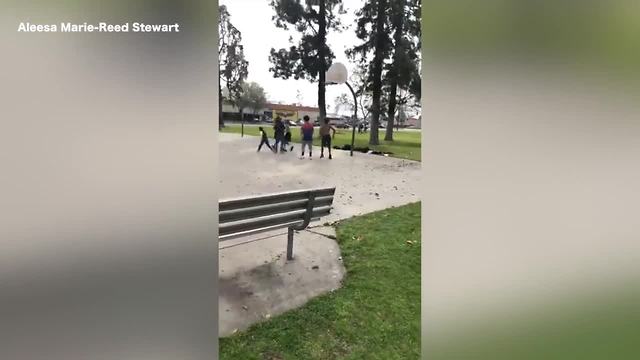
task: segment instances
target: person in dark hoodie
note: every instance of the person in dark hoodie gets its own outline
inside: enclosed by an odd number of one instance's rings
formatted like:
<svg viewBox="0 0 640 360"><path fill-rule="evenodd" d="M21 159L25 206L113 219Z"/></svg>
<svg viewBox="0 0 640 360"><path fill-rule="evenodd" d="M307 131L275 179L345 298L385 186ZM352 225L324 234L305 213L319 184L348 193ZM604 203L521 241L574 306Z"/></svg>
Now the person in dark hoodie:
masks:
<svg viewBox="0 0 640 360"><path fill-rule="evenodd" d="M275 123L273 128L274 130L275 145L274 146L274 152L276 152L284 150L283 145L284 142L285 128L284 124L280 117L275 118Z"/></svg>
<svg viewBox="0 0 640 360"><path fill-rule="evenodd" d="M285 133L284 137L283 148L286 151L287 148L291 142L291 133L290 126L287 122L285 125ZM293 151L293 145L291 145L288 151Z"/></svg>
<svg viewBox="0 0 640 360"><path fill-rule="evenodd" d="M257 152L259 152L264 144L265 145L272 151L274 151L274 150L269 143L268 137L266 133L262 127L260 127L258 128L261 134L261 141L258 147Z"/></svg>

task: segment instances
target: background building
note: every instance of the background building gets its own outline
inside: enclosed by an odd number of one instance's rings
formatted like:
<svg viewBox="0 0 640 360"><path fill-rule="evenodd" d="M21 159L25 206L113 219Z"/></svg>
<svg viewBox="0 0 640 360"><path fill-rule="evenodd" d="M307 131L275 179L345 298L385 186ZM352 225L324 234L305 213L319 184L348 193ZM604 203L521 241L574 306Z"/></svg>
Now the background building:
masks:
<svg viewBox="0 0 640 360"><path fill-rule="evenodd" d="M268 117L272 119L278 117L278 116L284 120L289 120L295 122L299 120L302 120L304 116L309 116L310 120L316 122L319 118L319 109L316 107L312 107L295 104L288 105L290 104L267 103L266 108L264 114Z"/></svg>
<svg viewBox="0 0 640 360"><path fill-rule="evenodd" d="M416 116L418 117L409 117L406 121L406 126L408 127L421 129L421 116Z"/></svg>
<svg viewBox="0 0 640 360"><path fill-rule="evenodd" d="M258 121L262 119L273 119L279 116L284 120L289 120L295 122L302 119L306 115L314 122L319 119L319 109L316 107L312 107L295 104L285 104L269 102L261 109L254 114L251 109L244 109L244 121ZM231 121L240 121L240 114L238 109L228 101L224 100L222 109L224 120Z"/></svg>

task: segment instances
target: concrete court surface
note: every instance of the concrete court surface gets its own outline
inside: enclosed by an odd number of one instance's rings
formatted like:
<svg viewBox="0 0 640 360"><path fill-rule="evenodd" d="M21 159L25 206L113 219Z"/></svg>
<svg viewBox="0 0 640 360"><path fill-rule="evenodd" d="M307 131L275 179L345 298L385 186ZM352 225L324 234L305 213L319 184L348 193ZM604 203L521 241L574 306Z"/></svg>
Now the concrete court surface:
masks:
<svg viewBox="0 0 640 360"><path fill-rule="evenodd" d="M333 160L319 159L319 148L314 147L314 160L299 159L299 144L295 144L294 153L274 154L266 149L256 153L259 138L249 136L243 138L234 134L220 134L220 161L221 177L218 197L225 198L317 187L336 186L333 214L311 224L312 228L295 234L293 261L286 262L286 229L269 232L220 243L219 260L219 336L228 336L253 324L302 305L310 299L339 287L345 271L341 261L338 244L332 239L335 235L333 227L321 227L321 223L334 221L374 211L418 201L420 162L356 153L351 158L348 152L333 150Z"/></svg>
<svg viewBox="0 0 640 360"><path fill-rule="evenodd" d="M314 145L314 160L299 160L300 144L294 144L294 153L274 154L264 147L260 153L255 153L260 139L253 136L240 137L236 134L221 133L219 137L220 179L218 190L219 198L223 198L262 194L317 187L336 186L336 192L333 213L324 221L332 221L404 204L419 201L420 162L355 152L353 157L349 157L349 152L332 149L333 160L319 159L320 149Z"/></svg>
<svg viewBox="0 0 640 360"><path fill-rule="evenodd" d="M286 261L286 229L265 238L265 233L236 240L225 241L221 244L219 268L220 273L219 288L219 336L227 336L232 334L237 330L242 330L253 324L302 305L314 297L339 288L345 272L341 259L339 247L335 240L319 234L335 235L332 226L301 231L295 235L294 261Z"/></svg>

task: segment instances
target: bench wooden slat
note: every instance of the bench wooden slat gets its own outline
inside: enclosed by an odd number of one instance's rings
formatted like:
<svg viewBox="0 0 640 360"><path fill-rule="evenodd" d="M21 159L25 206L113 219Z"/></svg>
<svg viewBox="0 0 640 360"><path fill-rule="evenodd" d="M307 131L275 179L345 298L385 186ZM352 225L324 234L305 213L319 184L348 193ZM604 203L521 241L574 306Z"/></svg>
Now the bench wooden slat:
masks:
<svg viewBox="0 0 640 360"><path fill-rule="evenodd" d="M317 197L333 196L335 192L335 187L331 188L313 189L302 190L257 196L223 200L219 202L219 210L220 212L246 208L251 207L304 199L308 199L311 192Z"/></svg>
<svg viewBox="0 0 640 360"><path fill-rule="evenodd" d="M299 219L288 223L285 223L251 230L224 235L219 236L219 241L222 241L234 239L254 234L264 232L276 230L289 227L290 226L295 225L300 223ZM311 222L316 221L321 219L321 217L311 218Z"/></svg>
<svg viewBox="0 0 640 360"><path fill-rule="evenodd" d="M219 224L234 221L288 212L296 210L306 210L308 201L308 199L300 199L287 202L255 206L247 208L223 211L219 212ZM333 200L333 196L325 196L314 199L314 208L332 205Z"/></svg>
<svg viewBox="0 0 640 360"><path fill-rule="evenodd" d="M229 235L242 232L271 227L287 223L290 225L303 221L306 210L297 210L291 212L260 217L247 220L234 222L223 224L219 224L219 237L223 237ZM314 208L312 213L311 218L321 217L329 214L331 210L331 206L323 206L325 207Z"/></svg>

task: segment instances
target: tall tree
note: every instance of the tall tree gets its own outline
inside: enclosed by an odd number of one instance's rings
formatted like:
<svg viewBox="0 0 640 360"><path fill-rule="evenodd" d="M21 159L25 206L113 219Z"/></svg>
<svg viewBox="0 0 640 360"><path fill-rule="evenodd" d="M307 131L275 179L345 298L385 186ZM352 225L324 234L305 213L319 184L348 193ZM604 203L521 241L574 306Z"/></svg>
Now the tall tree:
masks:
<svg viewBox="0 0 640 360"><path fill-rule="evenodd" d="M379 128L382 111L382 91L383 81L382 77L384 60L388 58L391 50L391 40L388 35L389 0L368 0L362 8L356 12L357 19L356 36L364 42L347 51L347 55L352 59L357 59L361 66L370 61L368 68L367 89L371 91L372 95L371 106L371 129L369 143L371 145L379 145ZM370 60L370 56L373 52L373 60Z"/></svg>
<svg viewBox="0 0 640 360"><path fill-rule="evenodd" d="M402 105L399 110L398 121L400 126L401 125L405 125L407 118L406 112L404 109L404 105Z"/></svg>
<svg viewBox="0 0 640 360"><path fill-rule="evenodd" d="M243 46L241 44L242 39L241 32L230 22L230 15L225 5L219 7L219 25L218 29L219 33L219 77L218 81L219 87L219 127L224 127L224 122L222 110L223 98L222 85L223 79L230 99L232 103L237 102L242 92L242 85L248 74L248 62L244 56Z"/></svg>
<svg viewBox="0 0 640 360"><path fill-rule="evenodd" d="M296 98L298 105L302 105L304 97L301 91L299 90L297 90L296 93Z"/></svg>
<svg viewBox="0 0 640 360"><path fill-rule="evenodd" d="M350 96L345 93L340 94L342 95L336 97L334 100L334 110L336 114L339 114L340 110L345 109L353 111L354 104L352 99L350 99Z"/></svg>
<svg viewBox="0 0 640 360"><path fill-rule="evenodd" d="M252 110L252 114L255 116L258 111L266 106L266 94L263 88L258 84L254 82L247 83L243 82L240 86L240 90L235 97L231 100L233 105L238 109L240 115L241 127L241 134L244 135L244 110L248 109Z"/></svg>
<svg viewBox="0 0 640 360"><path fill-rule="evenodd" d="M247 95L249 107L252 111L252 115L256 115L258 111L265 107L267 102L266 95L264 88L255 82L251 82L243 87L243 92Z"/></svg>
<svg viewBox="0 0 640 360"><path fill-rule="evenodd" d="M291 27L297 31L301 36L296 46L293 42L293 37L288 38L291 45L288 49L271 49L269 59L272 64L270 70L276 78L288 79L292 77L296 79L307 79L313 81L318 80L318 106L320 113L320 122L326 117L325 84L325 74L335 56L326 43L327 30L342 31L342 26L338 16L345 13L341 0L271 0L270 4L275 12L273 19L277 27L287 30Z"/></svg>
<svg viewBox="0 0 640 360"><path fill-rule="evenodd" d="M386 84L385 88L388 93L387 122L385 141L393 141L393 129L397 105L404 105L408 99L398 99L398 88L405 90L415 86L416 76L419 77L418 64L419 60L420 30L420 0L396 0L391 2L390 7L390 28L393 32L393 50L392 61L387 68L385 79Z"/></svg>
<svg viewBox="0 0 640 360"><path fill-rule="evenodd" d="M350 82L354 88L355 93L356 93L359 110L359 113L362 114L362 117L365 122L369 121L372 96L369 85L368 80L369 78L368 73L368 67L361 65L356 67L350 75Z"/></svg>
<svg viewBox="0 0 640 360"><path fill-rule="evenodd" d="M244 110L247 109L251 110L254 116L259 110L264 108L267 102L264 88L255 82L250 82L248 83L244 82L240 85L241 89L238 96L233 99L233 105L239 110L242 121L244 117Z"/></svg>

